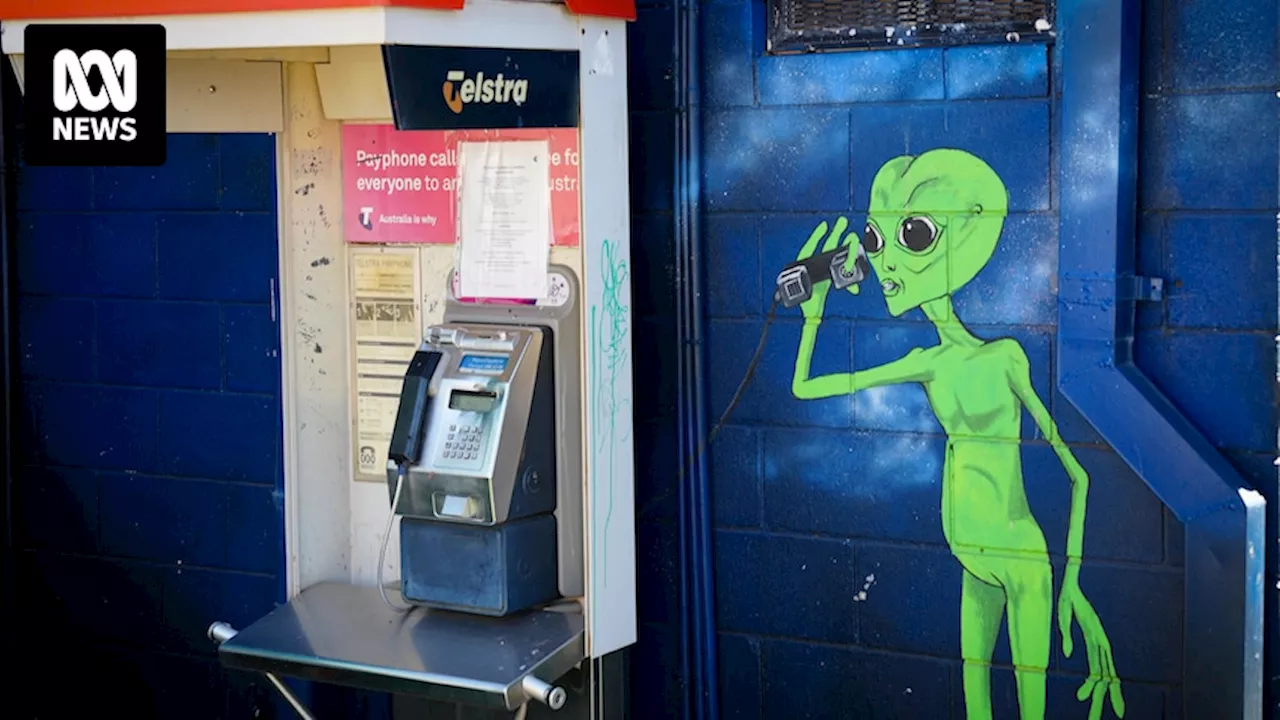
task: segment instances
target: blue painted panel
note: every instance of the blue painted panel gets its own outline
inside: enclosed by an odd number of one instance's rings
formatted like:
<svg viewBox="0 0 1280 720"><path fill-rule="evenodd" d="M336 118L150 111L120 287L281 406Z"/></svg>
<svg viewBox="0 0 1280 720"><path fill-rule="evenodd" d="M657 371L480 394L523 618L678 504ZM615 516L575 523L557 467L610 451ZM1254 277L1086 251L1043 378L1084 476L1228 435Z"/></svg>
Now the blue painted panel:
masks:
<svg viewBox="0 0 1280 720"><path fill-rule="evenodd" d="M674 229L670 215L646 214L632 217L631 254L632 313L634 317L674 319L676 312L676 271Z"/></svg>
<svg viewBox="0 0 1280 720"><path fill-rule="evenodd" d="M224 210L275 212L277 203L276 169L276 136L268 134L225 134L218 136L219 148L220 207Z"/></svg>
<svg viewBox="0 0 1280 720"><path fill-rule="evenodd" d="M223 305L221 309L222 319L222 341L225 354L225 388L233 392L277 393L280 388L279 326L272 320L270 307L263 305Z"/></svg>
<svg viewBox="0 0 1280 720"><path fill-rule="evenodd" d="M271 484L275 482L280 462L278 451L279 425L279 404L274 398L264 396L168 391L160 397L160 448L161 465L167 474L214 479Z"/></svg>
<svg viewBox="0 0 1280 720"><path fill-rule="evenodd" d="M705 106L740 106L753 104L755 97L754 59L755 55L753 20L754 8L761 3L738 3L710 5L702 9L701 35L703 102Z"/></svg>
<svg viewBox="0 0 1280 720"><path fill-rule="evenodd" d="M811 639L827 642L852 643L857 641L858 604L853 574L855 552L847 541L748 534L722 530L716 532L714 545L717 621L721 630Z"/></svg>
<svg viewBox="0 0 1280 720"><path fill-rule="evenodd" d="M762 645L765 684L763 718L843 719L848 718L949 718L953 707L951 663L928 658L867 652L863 650L811 645L768 639Z"/></svg>
<svg viewBox="0 0 1280 720"><path fill-rule="evenodd" d="M720 712L722 720L764 720L761 714L762 684L760 642L744 636L720 633L718 637L718 659L720 702Z"/></svg>
<svg viewBox="0 0 1280 720"><path fill-rule="evenodd" d="M853 107L850 112L853 183L853 208L867 209L872 180L876 171L888 160L904 154L917 154L939 147L957 148L976 154L988 163L1003 179L1009 192L1010 212L1024 212L1049 209L1049 103L1043 100L1011 100L995 102L957 102L942 104Z"/></svg>
<svg viewBox="0 0 1280 720"><path fill-rule="evenodd" d="M716 526L743 527L759 527L761 523L761 454L759 433L749 428L730 426L722 429L709 449L712 511Z"/></svg>
<svg viewBox="0 0 1280 720"><path fill-rule="evenodd" d="M680 470L680 461L677 450L675 418L665 418L658 420L637 420L635 427L636 495L637 518L644 520L675 520L677 513L677 488Z"/></svg>
<svg viewBox="0 0 1280 720"><path fill-rule="evenodd" d="M636 112L629 115L630 149L629 167L631 208L634 212L671 210L674 176L675 119L672 113L654 112Z"/></svg>
<svg viewBox="0 0 1280 720"><path fill-rule="evenodd" d="M154 391L143 389L50 384L30 388L30 402L35 411L37 424L33 435L35 456L49 464L146 472L155 469L157 453L156 409L158 397Z"/></svg>
<svg viewBox="0 0 1280 720"><path fill-rule="evenodd" d="M797 109L770 108L759 110L730 110L707 112L704 117L704 156L718 159L704 166L703 191L707 209L713 211L748 211L771 210L796 211L841 210L848 207L849 149L848 116L845 111L813 108Z"/></svg>
<svg viewBox="0 0 1280 720"><path fill-rule="evenodd" d="M935 49L912 49L892 52L854 52L827 54L808 54L761 57L756 64L761 105L801 105L868 102L941 100L944 94L943 51Z"/></svg>
<svg viewBox="0 0 1280 720"><path fill-rule="evenodd" d="M1164 274L1168 296L1168 321L1171 326L1269 331L1276 325L1276 218L1271 214L1251 215L1215 215L1193 216L1176 215L1167 217L1165 243L1166 253Z"/></svg>
<svg viewBox="0 0 1280 720"><path fill-rule="evenodd" d="M108 215L31 213L21 216L17 234L17 286L20 293L68 296L153 297L156 291L155 258L155 218L148 213L113 213Z"/></svg>
<svg viewBox="0 0 1280 720"><path fill-rule="evenodd" d="M193 481L143 475L103 473L101 480L102 545L109 555L191 565L218 566L226 561L227 493L225 484L206 481Z"/></svg>
<svg viewBox="0 0 1280 720"><path fill-rule="evenodd" d="M944 544L940 510L944 438L912 434L852 432L848 431L771 429L764 434L764 523L769 529L886 540Z"/></svg>
<svg viewBox="0 0 1280 720"><path fill-rule="evenodd" d="M167 139L167 162L162 167L102 167L93 169L93 207L97 210L213 210L219 208L219 189L218 136L206 134L168 134Z"/></svg>
<svg viewBox="0 0 1280 720"><path fill-rule="evenodd" d="M29 297L18 300L17 334L21 342L17 350L20 370L24 376L48 379L76 381L88 381L93 379L95 371L93 349L95 316L93 302L84 300L43 297Z"/></svg>
<svg viewBox="0 0 1280 720"><path fill-rule="evenodd" d="M1230 333L1165 334L1152 332L1139 335L1136 358L1138 364L1184 413L1195 419L1210 441L1219 447L1265 451L1274 450L1275 438L1274 397L1257 392L1257 378L1274 376L1276 364L1275 345L1270 336ZM1231 372L1205 372L1206 368L1230 368Z"/></svg>
<svg viewBox="0 0 1280 720"><path fill-rule="evenodd" d="M268 486L239 484L228 484L226 488L226 566L231 569L249 572L274 573L283 565L283 494Z"/></svg>
<svg viewBox="0 0 1280 720"><path fill-rule="evenodd" d="M19 469L15 490L18 508L14 518L16 547L50 549L91 555L99 549L99 494L97 477L90 469L29 467Z"/></svg>
<svg viewBox="0 0 1280 720"><path fill-rule="evenodd" d="M660 418L673 418L675 414L675 387L677 382L678 347L671 341L670 320L643 320L633 324L632 346L637 355L633 363L633 381L636 388L647 388L646 392L637 393L634 398L634 416L642 421Z"/></svg>
<svg viewBox="0 0 1280 720"><path fill-rule="evenodd" d="M1209 209L1264 210L1275 207L1277 195L1277 174L1280 167L1280 148L1274 140L1280 132L1280 113L1276 113L1274 92L1230 94L1202 94L1161 97L1144 105L1142 112L1144 123L1141 139L1142 172L1141 201L1146 209Z"/></svg>
<svg viewBox="0 0 1280 720"><path fill-rule="evenodd" d="M277 241L278 231L275 215L227 213L223 214L163 214L158 221L158 272L160 297L171 299L216 300L267 304L270 300L270 280L276 276L278 261Z"/></svg>
<svg viewBox="0 0 1280 720"><path fill-rule="evenodd" d="M679 535L678 528L670 522L641 522L636 525L637 561L637 599L638 621L642 623L666 623L677 625L682 621L679 600L680 570Z"/></svg>
<svg viewBox="0 0 1280 720"><path fill-rule="evenodd" d="M795 400L790 389L802 322L788 318L776 318L773 324L753 381L745 392L733 415L734 422L794 426L849 427L852 419L852 397L842 396L800 403ZM715 359L716 371L708 378L710 407L717 410L726 407L737 387L758 344L763 320L744 321L714 320L708 324L708 357ZM823 323L819 332L811 370L814 376L850 371L850 326L846 321L830 320Z"/></svg>
<svg viewBox="0 0 1280 720"><path fill-rule="evenodd" d="M1049 50L1045 45L1033 44L981 45L946 49L946 95L948 99L997 99L1043 97L1048 93L1049 79L1048 66Z"/></svg>
<svg viewBox="0 0 1280 720"><path fill-rule="evenodd" d="M97 306L98 317L96 339L99 379L106 383L200 389L219 389L222 384L221 320L218 306L207 303L161 303L138 301L100 301Z"/></svg>
<svg viewBox="0 0 1280 720"><path fill-rule="evenodd" d="M748 215L712 215L707 217L703 227L704 258L708 314L713 317L744 317L759 313L763 303L767 306L772 297L771 292L761 292L770 285L760 280L777 274L780 268L761 267L758 236L755 217Z"/></svg>
<svg viewBox="0 0 1280 720"><path fill-rule="evenodd" d="M678 717L681 704L679 631L673 626L645 624L638 627L636 644L630 649L631 688L643 688L642 692L632 692L632 705L630 709L637 718L655 718Z"/></svg>
<svg viewBox="0 0 1280 720"><path fill-rule="evenodd" d="M675 8L666 6L639 10L635 21L627 25L627 58L629 108L634 111L655 110L665 110L675 106Z"/></svg>
<svg viewBox="0 0 1280 720"><path fill-rule="evenodd" d="M217 648L207 639L206 632L212 617L240 628L246 627L275 608L276 580L270 576L215 570L177 567L166 570L163 577L163 623L166 633L166 647L171 650L199 655L213 655Z"/></svg>
<svg viewBox="0 0 1280 720"><path fill-rule="evenodd" d="M1273 86L1280 85L1280 59L1277 55L1278 14L1274 0L1236 0L1226 4L1210 0L1181 0L1161 4L1167 7L1170 45L1166 62L1171 86L1179 90L1199 90Z"/></svg>

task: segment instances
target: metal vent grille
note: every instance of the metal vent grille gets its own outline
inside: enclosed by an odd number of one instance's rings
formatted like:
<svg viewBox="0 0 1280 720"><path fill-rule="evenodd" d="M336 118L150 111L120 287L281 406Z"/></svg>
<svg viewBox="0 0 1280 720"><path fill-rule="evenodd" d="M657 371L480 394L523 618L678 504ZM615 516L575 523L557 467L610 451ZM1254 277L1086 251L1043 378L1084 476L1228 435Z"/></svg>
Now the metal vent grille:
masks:
<svg viewBox="0 0 1280 720"><path fill-rule="evenodd" d="M769 7L769 51L774 53L809 52L825 49L884 47L1023 41L1047 41L1052 39L1056 0L767 0Z"/></svg>

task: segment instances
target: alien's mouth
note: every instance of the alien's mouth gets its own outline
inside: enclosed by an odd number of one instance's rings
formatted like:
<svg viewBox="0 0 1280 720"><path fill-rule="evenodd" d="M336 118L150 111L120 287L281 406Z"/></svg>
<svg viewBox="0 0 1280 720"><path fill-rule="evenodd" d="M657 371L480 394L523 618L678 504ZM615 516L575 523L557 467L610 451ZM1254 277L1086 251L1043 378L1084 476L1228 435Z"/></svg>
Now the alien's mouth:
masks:
<svg viewBox="0 0 1280 720"><path fill-rule="evenodd" d="M901 290L901 286L891 279L886 279L881 282L883 296L891 297L897 294Z"/></svg>

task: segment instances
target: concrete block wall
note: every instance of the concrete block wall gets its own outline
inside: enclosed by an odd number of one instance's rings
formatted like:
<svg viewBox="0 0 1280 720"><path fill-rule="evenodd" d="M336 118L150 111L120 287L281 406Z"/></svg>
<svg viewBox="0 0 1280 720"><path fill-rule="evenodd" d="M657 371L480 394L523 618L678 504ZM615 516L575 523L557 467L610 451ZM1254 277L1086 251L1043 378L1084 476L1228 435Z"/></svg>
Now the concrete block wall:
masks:
<svg viewBox="0 0 1280 720"><path fill-rule="evenodd" d="M134 717L230 718L269 713L273 697L263 678L221 670L204 630L214 618L244 626L272 609L284 594L279 332L273 307L277 260L275 138L268 135L170 135L167 164L161 168L19 168L15 259L17 299L16 343L20 366L14 522L20 623L35 652L21 661L25 671L72 682L57 693L26 694L32 717L63 716L120 710Z"/></svg>
<svg viewBox="0 0 1280 720"><path fill-rule="evenodd" d="M873 173L890 157L946 146L968 150L990 163L1010 189L1010 214L994 259L955 299L956 312L981 338L1016 337L1029 355L1033 384L1091 477L1082 586L1106 625L1128 705L1127 718L1179 717L1182 647L1182 531L1178 522L1054 389L1057 257L1056 51L1035 43L764 57L765 4L760 0L712 0L702 6L705 244L709 281L711 415L718 414L734 392L760 335L777 272L794 257L817 223L843 215L861 229ZM712 451L722 712L729 718L964 717L959 644L961 571L942 538L940 499L945 438L919 386L899 386L819 401L794 400L790 387L801 323L799 312L780 310L753 384ZM1140 271L1167 278L1169 299L1142 310L1138 363L1211 438L1274 505L1276 272L1277 73L1275 5L1147 2L1145 34ZM938 340L918 311L892 320L875 286L854 297L832 294L814 356L814 375L867 368ZM1024 421L1023 471L1032 511L1048 539L1056 581L1061 579L1069 497L1069 478L1029 419ZM1077 631L1074 656L1065 659L1055 624L1048 681L1050 717L1077 717L1088 711L1073 696L1088 668ZM998 716L1018 712L1006 632L1002 629L994 662L993 701Z"/></svg>

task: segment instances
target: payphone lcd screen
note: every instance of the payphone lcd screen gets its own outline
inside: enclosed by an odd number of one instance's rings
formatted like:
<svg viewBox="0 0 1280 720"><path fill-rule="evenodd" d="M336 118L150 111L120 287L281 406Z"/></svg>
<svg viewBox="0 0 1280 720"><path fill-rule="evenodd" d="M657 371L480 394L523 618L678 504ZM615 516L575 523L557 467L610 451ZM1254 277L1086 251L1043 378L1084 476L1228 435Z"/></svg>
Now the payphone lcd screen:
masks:
<svg viewBox="0 0 1280 720"><path fill-rule="evenodd" d="M450 396L449 407L455 410L466 412L490 412L496 404L496 393L459 390L453 390Z"/></svg>

